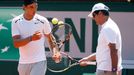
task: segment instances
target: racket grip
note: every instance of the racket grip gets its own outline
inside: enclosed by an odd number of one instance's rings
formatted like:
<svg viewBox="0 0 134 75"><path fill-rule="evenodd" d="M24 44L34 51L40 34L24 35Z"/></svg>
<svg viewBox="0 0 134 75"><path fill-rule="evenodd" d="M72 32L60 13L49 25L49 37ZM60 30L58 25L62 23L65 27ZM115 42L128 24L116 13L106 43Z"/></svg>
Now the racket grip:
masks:
<svg viewBox="0 0 134 75"><path fill-rule="evenodd" d="M55 53L59 52L59 49L55 47L53 49L53 53Z"/></svg>
<svg viewBox="0 0 134 75"><path fill-rule="evenodd" d="M61 60L60 59L56 59L55 62L56 63L60 63Z"/></svg>
<svg viewBox="0 0 134 75"><path fill-rule="evenodd" d="M55 63L59 63L61 61L61 57L60 53L58 49L54 47L53 49L53 53L54 57L53 55Z"/></svg>

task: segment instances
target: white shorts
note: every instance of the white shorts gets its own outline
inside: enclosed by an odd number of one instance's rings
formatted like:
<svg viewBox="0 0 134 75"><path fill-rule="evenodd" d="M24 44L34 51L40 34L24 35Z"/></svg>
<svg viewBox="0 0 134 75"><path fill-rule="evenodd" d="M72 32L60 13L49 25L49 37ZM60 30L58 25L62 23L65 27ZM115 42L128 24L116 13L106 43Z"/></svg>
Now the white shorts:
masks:
<svg viewBox="0 0 134 75"><path fill-rule="evenodd" d="M96 70L96 75L122 75L121 71L118 71L118 74L114 72L101 70Z"/></svg>
<svg viewBox="0 0 134 75"><path fill-rule="evenodd" d="M20 64L18 65L18 69L19 75L45 75L47 67L47 61L42 61L38 62L29 64Z"/></svg>
<svg viewBox="0 0 134 75"><path fill-rule="evenodd" d="M97 70L96 73L96 75L116 75L116 73L109 71Z"/></svg>

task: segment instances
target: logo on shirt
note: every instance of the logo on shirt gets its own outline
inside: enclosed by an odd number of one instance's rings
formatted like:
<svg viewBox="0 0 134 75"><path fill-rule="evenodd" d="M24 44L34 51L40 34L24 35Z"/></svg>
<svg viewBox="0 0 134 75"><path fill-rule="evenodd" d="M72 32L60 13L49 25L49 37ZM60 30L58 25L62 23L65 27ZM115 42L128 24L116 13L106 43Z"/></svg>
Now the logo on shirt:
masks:
<svg viewBox="0 0 134 75"><path fill-rule="evenodd" d="M39 22L35 22L34 24L39 24Z"/></svg>

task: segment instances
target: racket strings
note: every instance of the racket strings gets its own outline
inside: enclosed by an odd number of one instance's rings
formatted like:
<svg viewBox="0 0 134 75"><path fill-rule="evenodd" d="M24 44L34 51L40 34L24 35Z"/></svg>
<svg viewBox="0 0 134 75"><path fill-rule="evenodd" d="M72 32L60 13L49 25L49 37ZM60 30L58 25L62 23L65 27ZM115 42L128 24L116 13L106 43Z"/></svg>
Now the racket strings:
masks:
<svg viewBox="0 0 134 75"><path fill-rule="evenodd" d="M72 64L72 63L73 62L69 61L67 66L61 69L55 68L57 69L48 68L49 71L54 72L63 72L69 69L74 66L80 64L78 63L77 62ZM54 67L55 67L55 66L54 65Z"/></svg>
<svg viewBox="0 0 134 75"><path fill-rule="evenodd" d="M48 63L48 67L49 69L59 71L57 70L62 70L68 67L71 63L71 61L66 57L64 57L62 58L60 63L55 63L53 59L51 58L46 61L50 61Z"/></svg>
<svg viewBox="0 0 134 75"><path fill-rule="evenodd" d="M60 53L68 58L72 63L77 62L75 63L79 63L79 61L70 56L66 53L64 52L60 52Z"/></svg>
<svg viewBox="0 0 134 75"><path fill-rule="evenodd" d="M72 30L71 26L67 24L62 24L54 26L54 29L53 27L52 32L56 40L57 46L58 44L59 50L60 50L66 41L67 42L70 38L70 37Z"/></svg>
<svg viewBox="0 0 134 75"><path fill-rule="evenodd" d="M70 32L72 32L72 30L71 26L70 26L67 24L60 24L62 25L58 25L53 28L52 31L55 36L56 37L58 37L55 39L59 40L64 39L62 40L66 40L66 37L70 36Z"/></svg>

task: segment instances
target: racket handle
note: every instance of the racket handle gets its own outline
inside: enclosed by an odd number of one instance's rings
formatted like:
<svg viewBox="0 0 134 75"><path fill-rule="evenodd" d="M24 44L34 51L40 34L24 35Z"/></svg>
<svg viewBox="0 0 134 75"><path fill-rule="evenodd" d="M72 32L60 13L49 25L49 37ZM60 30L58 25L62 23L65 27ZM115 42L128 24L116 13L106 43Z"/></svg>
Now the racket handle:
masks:
<svg viewBox="0 0 134 75"><path fill-rule="evenodd" d="M55 63L59 63L61 60L61 55L59 51L58 52L57 48L53 48L53 58L55 62Z"/></svg>
<svg viewBox="0 0 134 75"><path fill-rule="evenodd" d="M58 48L54 47L53 49L53 53L55 53L59 52Z"/></svg>
<svg viewBox="0 0 134 75"><path fill-rule="evenodd" d="M54 59L55 63L60 63L61 60L60 59L56 59L55 61Z"/></svg>

